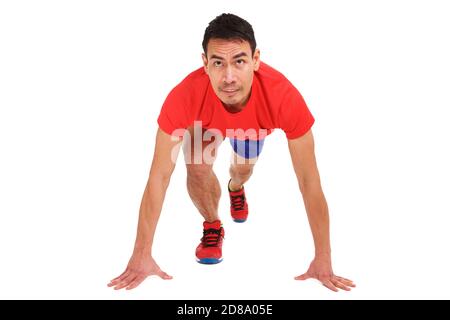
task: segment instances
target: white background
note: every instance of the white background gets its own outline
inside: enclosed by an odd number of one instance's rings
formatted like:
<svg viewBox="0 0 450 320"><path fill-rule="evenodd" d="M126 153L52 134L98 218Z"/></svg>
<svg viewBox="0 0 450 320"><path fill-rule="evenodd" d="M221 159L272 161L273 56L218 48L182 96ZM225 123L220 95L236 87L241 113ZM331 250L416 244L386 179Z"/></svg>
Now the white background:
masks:
<svg viewBox="0 0 450 320"><path fill-rule="evenodd" d="M449 10L447 1L163 1L2 1L0 5L0 202L0 298L55 299L414 299L449 298L449 193L450 170L449 135L450 81ZM333 293L314 280L294 281L293 277L306 271L313 256L312 239L283 133L277 130L266 142L252 179L245 185L252 214L246 224L234 224L229 216L226 189L230 150L228 141L222 145L215 168L222 187L220 211L226 232L223 264L206 266L195 263L194 252L201 236L202 219L188 197L185 185L185 170L181 156L171 181L154 243L154 256L161 267L175 278L168 282L152 276L135 290L118 292L106 287L107 282L124 270L133 248L139 205L150 167L159 110L170 89L201 64L201 41L208 22L223 12L233 12L252 23L263 60L285 74L299 89L317 120L314 129L317 157L331 218L334 273L354 280L358 287L350 292Z"/></svg>

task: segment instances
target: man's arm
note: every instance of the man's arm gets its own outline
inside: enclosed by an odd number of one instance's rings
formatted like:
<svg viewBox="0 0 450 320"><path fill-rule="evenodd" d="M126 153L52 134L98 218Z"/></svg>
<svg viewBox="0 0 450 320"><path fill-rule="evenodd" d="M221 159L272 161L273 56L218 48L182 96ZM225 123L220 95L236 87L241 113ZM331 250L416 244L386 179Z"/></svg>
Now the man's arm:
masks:
<svg viewBox="0 0 450 320"><path fill-rule="evenodd" d="M298 181L300 190L302 194L315 246L315 256L307 272L295 278L298 280L305 280L309 278L314 278L320 281L325 286L331 290L338 291L337 287L344 290L350 290L350 288L355 286L352 281L333 274L331 259L331 253L328 206L322 190L319 173L316 162L314 148L314 141L312 132L310 129L306 134L296 139L288 140L289 149L293 165Z"/></svg>
<svg viewBox="0 0 450 320"><path fill-rule="evenodd" d="M142 199L140 209L136 240L132 256L125 271L119 276L111 281L108 286L113 286L117 289L125 288L132 289L139 285L145 278L151 275L157 275L164 279L171 279L171 277L159 268L152 256L152 247L154 235L161 211L166 191L170 181L170 178L175 167L177 157L181 145L180 140L173 141L171 136L158 129L153 159L147 184Z"/></svg>

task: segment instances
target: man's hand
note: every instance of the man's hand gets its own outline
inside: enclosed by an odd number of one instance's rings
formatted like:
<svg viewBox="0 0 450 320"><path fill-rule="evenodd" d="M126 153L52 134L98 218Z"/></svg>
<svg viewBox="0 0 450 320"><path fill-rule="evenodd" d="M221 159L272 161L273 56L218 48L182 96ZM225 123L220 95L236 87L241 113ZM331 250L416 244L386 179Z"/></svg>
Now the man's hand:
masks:
<svg viewBox="0 0 450 320"><path fill-rule="evenodd" d="M149 276L156 275L166 280L173 278L166 273L162 271L155 261L149 254L141 255L137 255L133 254L131 258L125 271L121 275L110 281L108 287L114 287L115 291L126 287L126 291L132 289L136 287Z"/></svg>
<svg viewBox="0 0 450 320"><path fill-rule="evenodd" d="M343 290L350 291L350 287L356 287L354 283L350 280L339 276L334 275L331 264L331 258L327 257L316 257L311 263L307 272L299 276L295 277L295 280L305 280L311 278L319 280L324 286L333 291L337 292L339 288Z"/></svg>

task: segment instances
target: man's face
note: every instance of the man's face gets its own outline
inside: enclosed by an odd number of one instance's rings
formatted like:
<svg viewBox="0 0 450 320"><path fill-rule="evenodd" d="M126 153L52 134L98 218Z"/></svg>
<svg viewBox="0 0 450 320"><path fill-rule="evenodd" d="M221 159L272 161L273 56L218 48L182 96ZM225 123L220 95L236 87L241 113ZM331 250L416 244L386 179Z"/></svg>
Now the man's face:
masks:
<svg viewBox="0 0 450 320"><path fill-rule="evenodd" d="M205 71L209 77L213 88L216 94L223 103L229 107L238 109L245 105L250 95L253 78L253 73L258 70L260 62L259 57L259 49L255 49L255 53L252 57L250 45L247 41L215 39L210 39L207 48L207 58L204 53L202 55Z"/></svg>

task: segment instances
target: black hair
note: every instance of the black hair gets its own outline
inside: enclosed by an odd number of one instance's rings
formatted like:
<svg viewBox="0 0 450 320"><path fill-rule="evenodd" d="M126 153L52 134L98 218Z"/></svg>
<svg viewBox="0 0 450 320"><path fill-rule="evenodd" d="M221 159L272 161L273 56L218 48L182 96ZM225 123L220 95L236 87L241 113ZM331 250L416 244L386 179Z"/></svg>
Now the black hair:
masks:
<svg viewBox="0 0 450 320"><path fill-rule="evenodd" d="M214 38L218 39L233 40L237 39L249 42L253 57L256 47L256 42L253 29L250 23L243 19L233 14L229 13L223 13L210 22L208 26L205 30L204 36L202 44L205 55L207 52L207 47L209 40Z"/></svg>

